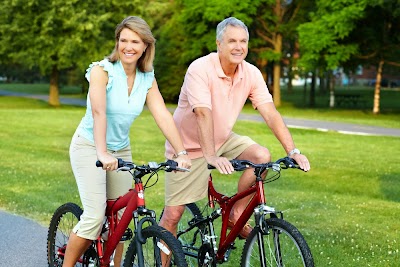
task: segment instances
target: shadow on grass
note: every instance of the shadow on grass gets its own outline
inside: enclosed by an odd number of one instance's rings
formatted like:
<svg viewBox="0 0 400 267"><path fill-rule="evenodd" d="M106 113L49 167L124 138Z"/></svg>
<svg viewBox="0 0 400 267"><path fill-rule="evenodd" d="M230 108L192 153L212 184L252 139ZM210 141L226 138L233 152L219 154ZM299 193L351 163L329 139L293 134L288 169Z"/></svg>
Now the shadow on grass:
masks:
<svg viewBox="0 0 400 267"><path fill-rule="evenodd" d="M387 174L380 176L381 186L381 191L385 199L391 201L400 202L400 174L398 173L389 173L391 174Z"/></svg>

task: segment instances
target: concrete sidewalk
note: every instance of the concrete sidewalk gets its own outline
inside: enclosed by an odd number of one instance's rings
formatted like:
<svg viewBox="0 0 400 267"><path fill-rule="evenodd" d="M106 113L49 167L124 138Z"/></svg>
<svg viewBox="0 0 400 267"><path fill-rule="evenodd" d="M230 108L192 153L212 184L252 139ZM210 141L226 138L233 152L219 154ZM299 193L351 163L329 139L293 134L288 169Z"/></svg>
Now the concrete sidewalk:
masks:
<svg viewBox="0 0 400 267"><path fill-rule="evenodd" d="M285 122L289 128L312 129L322 131L334 131L345 134L365 135L388 136L393 136L400 137L400 128L391 128L380 127L361 125L345 123L314 120L305 119L291 118L284 117ZM48 95L33 95L24 93L12 92L8 91L0 90L0 95L24 97L43 100L48 102ZM86 100L80 99L69 98L61 97L60 102L65 105L86 106ZM257 114L243 114L243 113L239 116L239 120L243 120L256 121L262 122L263 118Z"/></svg>

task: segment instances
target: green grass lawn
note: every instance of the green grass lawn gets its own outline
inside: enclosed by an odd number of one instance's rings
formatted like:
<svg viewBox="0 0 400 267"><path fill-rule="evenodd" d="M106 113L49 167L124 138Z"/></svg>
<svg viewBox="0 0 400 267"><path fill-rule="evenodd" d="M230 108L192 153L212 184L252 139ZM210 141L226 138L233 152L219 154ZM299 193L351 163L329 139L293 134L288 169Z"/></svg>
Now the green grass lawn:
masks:
<svg viewBox="0 0 400 267"><path fill-rule="evenodd" d="M400 165L397 161L400 157L400 138L393 137L357 136L309 130L291 129L291 133L299 147L310 159L312 166L311 172L306 173L295 170L284 170L280 179L266 185L266 197L269 204L283 211L287 220L292 223L302 232L309 244L315 258L316 266L398 266L400 259ZM0 97L0 155L1 160L0 177L0 208L31 218L47 227L52 214L59 205L66 202L80 203L78 193L69 162L68 149L73 134L85 111L82 107L63 107L56 109L49 108L46 103L37 100L9 97ZM131 135L133 158L136 163L144 163L148 161L163 161L164 139L149 113L145 111L133 125ZM261 123L239 121L235 128L236 133L248 135L271 150L274 159L284 156L284 151L265 125ZM162 173L158 183L146 191L146 198L149 207L155 209L159 215L163 205L164 181ZM238 174L227 176L215 174L214 179L217 189L228 194L234 193L237 184ZM222 266L237 266L243 241L237 241L237 249L231 256L230 261ZM391 119L384 119L396 125L397 114ZM298 115L302 115L303 109L297 109ZM368 119L375 122L375 116ZM359 114L355 111L355 119ZM367 115L363 120L368 120Z"/></svg>

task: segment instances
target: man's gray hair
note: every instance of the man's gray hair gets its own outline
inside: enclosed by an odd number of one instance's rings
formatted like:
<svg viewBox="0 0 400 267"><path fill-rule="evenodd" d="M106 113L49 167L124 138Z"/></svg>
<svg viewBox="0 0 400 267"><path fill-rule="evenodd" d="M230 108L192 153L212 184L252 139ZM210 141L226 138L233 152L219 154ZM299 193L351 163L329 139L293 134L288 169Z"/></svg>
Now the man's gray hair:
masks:
<svg viewBox="0 0 400 267"><path fill-rule="evenodd" d="M222 41L222 37L228 26L239 27L243 28L246 31L248 39L249 39L249 34L247 26L240 20L234 17L229 17L220 22L217 26L216 33L216 39L221 42Z"/></svg>

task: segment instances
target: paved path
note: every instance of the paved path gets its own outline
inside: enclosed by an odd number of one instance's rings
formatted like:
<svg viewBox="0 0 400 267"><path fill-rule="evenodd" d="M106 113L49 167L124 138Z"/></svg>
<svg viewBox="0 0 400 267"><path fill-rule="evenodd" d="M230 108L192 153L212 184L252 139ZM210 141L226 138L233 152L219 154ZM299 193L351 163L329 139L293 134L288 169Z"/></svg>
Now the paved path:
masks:
<svg viewBox="0 0 400 267"><path fill-rule="evenodd" d="M46 247L47 231L46 227L42 226L31 220L2 211L0 211L0 267L4 266L13 267L35 267L46 266L47 262L46 257ZM400 137L400 129L369 126L312 120L288 118L284 119L289 128L315 129L323 131L335 131L346 134L395 136ZM21 93L17 93L0 90L0 95L7 95L34 98L48 101L48 95L32 95ZM60 98L61 103L69 105L85 106L87 101L79 99ZM245 114L241 114L239 120L263 121L262 117L258 115Z"/></svg>
<svg viewBox="0 0 400 267"><path fill-rule="evenodd" d="M336 122L331 122L315 120L303 119L290 118L284 117L286 124L291 128L314 129L322 131L334 131L346 134L369 135L392 136L396 136L400 137L400 128L390 128L370 126ZM26 97L48 101L48 95L33 95L24 93L12 92L8 91L0 90L0 95L4 95ZM61 97L60 102L67 105L86 106L86 100ZM255 114L241 114L238 120L263 121L262 116Z"/></svg>
<svg viewBox="0 0 400 267"><path fill-rule="evenodd" d="M46 250L47 244L47 229L35 222L26 218L8 213L9 212L0 211L0 267L43 267L47 266L47 255Z"/></svg>

